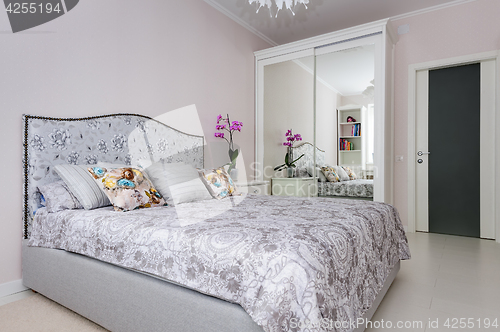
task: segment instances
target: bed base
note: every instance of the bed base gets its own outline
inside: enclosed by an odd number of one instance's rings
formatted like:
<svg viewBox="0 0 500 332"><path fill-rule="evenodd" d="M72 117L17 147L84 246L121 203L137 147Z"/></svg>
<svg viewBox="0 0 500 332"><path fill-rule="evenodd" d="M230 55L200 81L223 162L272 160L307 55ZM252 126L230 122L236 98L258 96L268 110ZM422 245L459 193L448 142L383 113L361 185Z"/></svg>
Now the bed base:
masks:
<svg viewBox="0 0 500 332"><path fill-rule="evenodd" d="M152 276L119 267L81 255L59 250L27 246L27 240L23 240L23 285L53 300L109 330L115 332L161 331L206 332L263 332L262 328L255 323L240 305L221 300ZM363 317L370 320L399 270L399 261L389 276L371 308ZM360 326L354 332L364 331L364 326Z"/></svg>

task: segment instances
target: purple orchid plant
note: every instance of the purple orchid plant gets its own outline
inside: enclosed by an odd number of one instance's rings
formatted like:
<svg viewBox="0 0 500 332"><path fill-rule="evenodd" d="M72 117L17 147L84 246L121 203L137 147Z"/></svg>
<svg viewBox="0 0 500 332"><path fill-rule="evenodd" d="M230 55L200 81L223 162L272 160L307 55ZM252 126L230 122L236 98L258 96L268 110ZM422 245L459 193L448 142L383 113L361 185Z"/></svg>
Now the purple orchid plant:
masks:
<svg viewBox="0 0 500 332"><path fill-rule="evenodd" d="M215 132L214 135L216 137L225 139L229 145L229 152L228 150L230 161L228 172L235 168L237 158L239 154L239 149L235 149L234 146L233 136L236 131L241 132L242 127L244 123L237 121L230 121L229 115L224 119L220 113L217 117L217 121L216 130L219 132ZM229 133L229 139L225 137L225 131Z"/></svg>
<svg viewBox="0 0 500 332"><path fill-rule="evenodd" d="M274 168L275 171L280 171L283 169L288 168L292 168L296 167L295 162L302 158L305 155L303 154L299 157L297 159L293 160L293 147L294 143L298 141L302 141L302 138L300 134L293 134L291 129L290 129L285 133L286 140L283 144L283 145L288 147L287 152L285 156L285 163Z"/></svg>

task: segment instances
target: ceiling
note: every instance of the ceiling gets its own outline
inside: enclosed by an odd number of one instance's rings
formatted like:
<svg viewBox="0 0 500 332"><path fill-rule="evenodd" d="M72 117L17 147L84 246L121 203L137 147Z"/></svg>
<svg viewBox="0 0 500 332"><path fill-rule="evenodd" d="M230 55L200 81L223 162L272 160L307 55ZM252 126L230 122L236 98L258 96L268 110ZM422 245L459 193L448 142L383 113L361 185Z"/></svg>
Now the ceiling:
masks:
<svg viewBox="0 0 500 332"><path fill-rule="evenodd" d="M250 5L248 0L204 0L208 3L275 46L358 25L425 9L430 7L451 5L471 0L309 0L308 9L299 4L294 17L289 10L281 10L277 17L271 17L268 8L262 8L257 14L255 4Z"/></svg>

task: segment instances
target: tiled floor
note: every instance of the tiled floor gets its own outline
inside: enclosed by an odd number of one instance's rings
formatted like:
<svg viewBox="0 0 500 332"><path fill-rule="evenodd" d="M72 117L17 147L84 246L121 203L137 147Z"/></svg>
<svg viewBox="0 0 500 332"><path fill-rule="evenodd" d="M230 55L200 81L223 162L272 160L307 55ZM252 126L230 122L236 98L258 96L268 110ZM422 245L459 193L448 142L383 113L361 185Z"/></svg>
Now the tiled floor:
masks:
<svg viewBox="0 0 500 332"><path fill-rule="evenodd" d="M500 244L492 241L453 236L421 233L407 233L413 259L401 262L401 269L395 280L374 316L371 322L385 323L384 328L369 328L365 331L451 331L455 330L466 331L500 331ZM472 327L468 329L457 329L447 328L443 325L449 319L450 324L454 324L453 318L463 318ZM0 305L15 301L31 295L31 290L0 299ZM485 318L493 322L496 318L499 327L484 328ZM421 323L421 327L396 328L398 322L411 325ZM429 326L431 322L435 324L437 319L438 327ZM387 328L387 322L393 324L392 328ZM460 319L455 326L460 327Z"/></svg>
<svg viewBox="0 0 500 332"><path fill-rule="evenodd" d="M473 331L500 331L500 244L493 241L454 236L422 233L407 233L412 255L411 260L401 262L401 269L383 301L371 321L390 321L393 325L400 321L405 322L422 321L422 327L382 329L369 328L365 331L399 330L404 331L450 331L454 330ZM471 328L459 329L448 328L443 325L449 319L450 324L454 323L453 318L463 318ZM485 319L497 320L499 327L484 328ZM460 327L460 319L455 326Z"/></svg>

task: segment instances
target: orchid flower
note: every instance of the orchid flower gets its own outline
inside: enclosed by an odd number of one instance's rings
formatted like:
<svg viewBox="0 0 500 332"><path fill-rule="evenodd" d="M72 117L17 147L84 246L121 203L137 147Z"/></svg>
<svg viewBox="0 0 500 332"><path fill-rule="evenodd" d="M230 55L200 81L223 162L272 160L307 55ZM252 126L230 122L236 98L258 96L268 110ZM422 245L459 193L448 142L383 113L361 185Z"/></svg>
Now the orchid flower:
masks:
<svg viewBox="0 0 500 332"><path fill-rule="evenodd" d="M285 168L291 168L296 167L295 162L300 159L305 155L303 154L295 160L291 160L292 158L291 150L293 147L294 142L298 141L302 141L302 138L300 134L295 134L294 136L291 129L285 133L286 140L282 145L288 147L288 151L285 156L285 163L274 168L275 171L279 171Z"/></svg>
<svg viewBox="0 0 500 332"><path fill-rule="evenodd" d="M231 160L231 165L230 163L229 171L234 168L239 151L238 149L234 149L233 135L235 131L241 132L242 127L244 123L237 121L230 121L228 114L224 119L220 113L217 117L217 121L216 130L221 131L226 130L229 134L229 139L224 136L224 132L217 132L213 135L216 137L225 139L229 145L229 156Z"/></svg>

